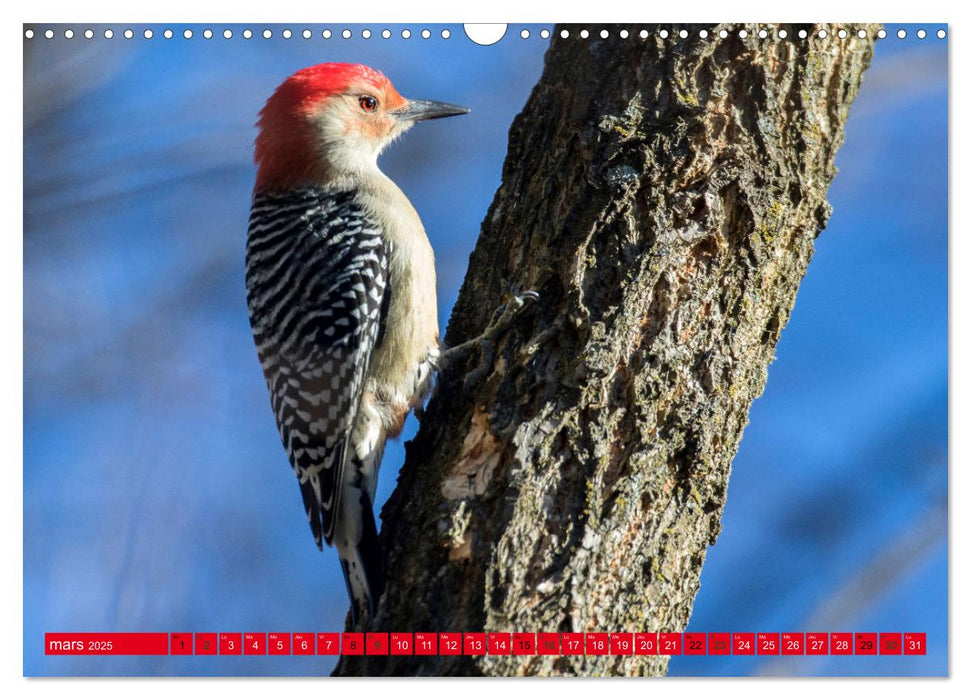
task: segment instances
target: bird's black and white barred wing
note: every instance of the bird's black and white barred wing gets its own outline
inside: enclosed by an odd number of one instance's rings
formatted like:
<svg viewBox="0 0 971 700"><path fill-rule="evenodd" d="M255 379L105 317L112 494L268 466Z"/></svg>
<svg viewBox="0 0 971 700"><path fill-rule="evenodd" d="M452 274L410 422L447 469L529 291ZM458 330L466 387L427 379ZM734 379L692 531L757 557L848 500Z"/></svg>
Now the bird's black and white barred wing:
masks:
<svg viewBox="0 0 971 700"><path fill-rule="evenodd" d="M311 189L285 194L257 194L252 205L246 259L246 281L250 320L280 434L298 481L317 546L332 539L338 508L348 441L360 402L371 354L376 347L390 289L387 247L378 225L365 214L350 193Z"/></svg>

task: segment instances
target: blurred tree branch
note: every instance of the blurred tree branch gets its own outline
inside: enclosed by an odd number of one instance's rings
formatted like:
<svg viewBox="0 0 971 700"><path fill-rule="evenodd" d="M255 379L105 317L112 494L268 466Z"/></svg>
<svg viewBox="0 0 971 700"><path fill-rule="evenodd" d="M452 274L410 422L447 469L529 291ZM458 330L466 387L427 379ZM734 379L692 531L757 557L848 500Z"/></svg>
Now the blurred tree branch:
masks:
<svg viewBox="0 0 971 700"><path fill-rule="evenodd" d="M761 393L775 347L830 209L825 199L848 111L872 55L874 25L787 25L788 38L758 38L758 26L718 26L703 40L696 26L665 26L672 38L659 39L660 26L629 27L630 39L620 39L615 26L588 26L591 39L563 38L556 27L541 80L512 127L502 183L485 221L445 338L451 347L477 335L510 291L537 289L542 297L502 338L490 373L467 394L462 382L479 358L446 369L408 453L396 490L381 514L389 582L373 631L680 631L688 622L707 548L718 537L730 470L753 399ZM664 675L665 656L395 656L342 658L336 675Z"/></svg>

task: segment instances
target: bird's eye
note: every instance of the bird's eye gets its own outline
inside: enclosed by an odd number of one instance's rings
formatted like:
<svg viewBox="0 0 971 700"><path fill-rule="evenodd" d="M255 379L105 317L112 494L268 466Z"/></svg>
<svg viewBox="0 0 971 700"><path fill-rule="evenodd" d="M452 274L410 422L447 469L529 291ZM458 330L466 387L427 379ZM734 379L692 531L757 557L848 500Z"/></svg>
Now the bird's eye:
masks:
<svg viewBox="0 0 971 700"><path fill-rule="evenodd" d="M359 98L359 105L364 112L375 112L378 106L378 102L376 98L368 95L364 95Z"/></svg>

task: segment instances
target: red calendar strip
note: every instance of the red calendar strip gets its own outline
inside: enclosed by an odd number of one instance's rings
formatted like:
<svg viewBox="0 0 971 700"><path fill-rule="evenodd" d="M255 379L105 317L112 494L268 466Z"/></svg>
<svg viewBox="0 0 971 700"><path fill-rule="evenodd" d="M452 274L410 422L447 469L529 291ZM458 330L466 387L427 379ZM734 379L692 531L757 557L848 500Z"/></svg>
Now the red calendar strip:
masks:
<svg viewBox="0 0 971 700"><path fill-rule="evenodd" d="M169 651L169 635L165 633L45 633L45 654L50 655L167 655Z"/></svg>
<svg viewBox="0 0 971 700"><path fill-rule="evenodd" d="M590 655L857 655L899 656L904 655L926 655L926 633L874 632L698 633L590 632L584 633L468 632L371 633L251 632L183 633L45 633L45 654L50 655L217 655L225 656L306 655Z"/></svg>

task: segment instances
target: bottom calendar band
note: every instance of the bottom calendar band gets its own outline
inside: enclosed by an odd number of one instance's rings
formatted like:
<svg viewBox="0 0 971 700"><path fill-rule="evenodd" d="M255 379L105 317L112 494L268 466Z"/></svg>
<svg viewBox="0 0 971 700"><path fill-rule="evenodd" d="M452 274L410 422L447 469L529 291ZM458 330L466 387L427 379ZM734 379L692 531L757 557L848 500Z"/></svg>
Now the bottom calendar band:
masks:
<svg viewBox="0 0 971 700"><path fill-rule="evenodd" d="M297 632L125 633L45 633L45 655L219 655L223 656L304 655L705 655L926 655L926 633L906 632L709 633L697 632L589 632L585 633L469 632L365 633L355 632L301 633Z"/></svg>

